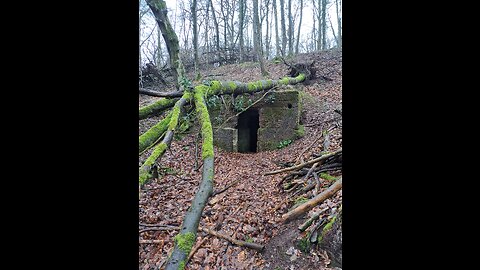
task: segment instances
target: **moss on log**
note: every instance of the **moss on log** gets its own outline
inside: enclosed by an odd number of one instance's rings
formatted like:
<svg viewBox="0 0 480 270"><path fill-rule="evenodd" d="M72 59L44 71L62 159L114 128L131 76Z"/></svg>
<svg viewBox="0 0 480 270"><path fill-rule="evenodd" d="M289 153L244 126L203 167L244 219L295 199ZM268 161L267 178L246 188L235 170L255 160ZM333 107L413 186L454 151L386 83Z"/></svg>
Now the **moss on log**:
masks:
<svg viewBox="0 0 480 270"><path fill-rule="evenodd" d="M181 238L188 235L189 239L196 239L198 227L203 210L209 198L213 192L214 163L213 148L213 132L208 111L206 107L204 97L206 88L201 86L196 86L194 92L194 97L197 114L201 125L201 132L203 141L202 146L202 153L203 165L202 180L199 189L195 195L189 208L186 213L179 233L174 239ZM172 270L183 269L185 266L185 262L194 243L189 241L187 244L182 244L176 239L173 251L168 259L166 266L166 270Z"/></svg>
<svg viewBox="0 0 480 270"><path fill-rule="evenodd" d="M162 98L157 101L149 105L143 107L139 109L139 120L147 118L160 113L164 111L169 108L173 107L175 104L179 99L177 98L172 99L166 98Z"/></svg>
<svg viewBox="0 0 480 270"><path fill-rule="evenodd" d="M139 137L139 153L143 152L144 150L156 142L167 129L171 119L172 114L170 111L164 119L160 121L140 136Z"/></svg>
<svg viewBox="0 0 480 270"><path fill-rule="evenodd" d="M211 81L207 91L205 92L208 96L212 95L233 94L237 94L250 93L262 91L271 89L276 86L283 85L296 84L304 81L306 78L305 74L302 73L295 77L285 77L281 79L277 80L261 80L252 82L244 83L236 81Z"/></svg>
<svg viewBox="0 0 480 270"><path fill-rule="evenodd" d="M174 130L178 124L178 120L181 113L183 107L187 102L190 96L190 92L186 92L176 103L171 113L171 117L164 137L161 143L157 145L151 154L140 168L139 171L139 180L141 187L151 176L151 170L153 166L157 159L159 159L170 145L173 138Z"/></svg>

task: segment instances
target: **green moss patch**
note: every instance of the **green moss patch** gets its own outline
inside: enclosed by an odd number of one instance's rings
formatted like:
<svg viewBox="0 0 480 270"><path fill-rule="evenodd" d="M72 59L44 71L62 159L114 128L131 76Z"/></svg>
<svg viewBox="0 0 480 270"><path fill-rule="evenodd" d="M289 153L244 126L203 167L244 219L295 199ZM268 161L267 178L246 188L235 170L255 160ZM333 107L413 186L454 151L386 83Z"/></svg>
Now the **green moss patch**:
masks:
<svg viewBox="0 0 480 270"><path fill-rule="evenodd" d="M177 234L174 238L175 242L179 249L186 253L186 254L190 254L189 253L194 244L196 239L196 235L192 232L188 232L183 234L181 233Z"/></svg>

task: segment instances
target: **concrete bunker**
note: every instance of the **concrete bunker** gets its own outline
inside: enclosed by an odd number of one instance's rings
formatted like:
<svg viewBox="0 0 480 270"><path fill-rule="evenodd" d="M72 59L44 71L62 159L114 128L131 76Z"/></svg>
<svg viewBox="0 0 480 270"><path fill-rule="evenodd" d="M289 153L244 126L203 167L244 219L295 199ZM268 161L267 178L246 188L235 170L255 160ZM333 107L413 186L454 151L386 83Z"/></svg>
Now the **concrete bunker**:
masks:
<svg viewBox="0 0 480 270"><path fill-rule="evenodd" d="M280 89L269 93L259 102L240 113L239 113L237 104L242 102L244 108L261 98L265 93L246 94L234 98L230 96L225 96L223 101L218 100L216 105L209 108L214 134L214 144L218 147L231 152L240 152L244 153L253 152L258 152L277 149L284 141L292 141L302 136L304 131L301 119L302 104L299 90L293 86L285 86ZM229 104L233 106L226 106Z"/></svg>

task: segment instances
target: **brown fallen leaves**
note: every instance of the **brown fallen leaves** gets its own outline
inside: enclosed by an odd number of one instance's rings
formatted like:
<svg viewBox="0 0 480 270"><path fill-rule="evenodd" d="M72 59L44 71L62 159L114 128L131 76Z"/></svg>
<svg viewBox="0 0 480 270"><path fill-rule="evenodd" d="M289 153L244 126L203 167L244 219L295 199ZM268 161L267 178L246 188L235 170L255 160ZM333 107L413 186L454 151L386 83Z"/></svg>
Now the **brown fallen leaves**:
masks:
<svg viewBox="0 0 480 270"><path fill-rule="evenodd" d="M214 228L220 232L240 240L265 245L279 232L281 215L287 212L293 204L289 195L281 190L277 184L285 174L262 176L265 172L280 169L278 165L282 162L294 162L303 149L311 145L319 134L334 123L321 124L337 115L333 111L337 105L341 103L341 76L333 72L329 76L333 81L316 80L304 88L310 97L305 102L305 113L304 124L319 124L305 127L306 135L283 149L258 153L230 153L215 147L215 163L214 190L220 190L237 180L240 181L226 191L211 198L205 208L200 223L201 227ZM164 168L167 173L145 185L139 205L139 213L140 223L170 225L176 226L180 225L201 180L201 170L195 172L195 131L179 141L175 139L159 163L159 168ZM264 258L259 252L233 245L225 240L210 236L195 253L185 269L263 269L270 258ZM140 233L140 239L155 240L163 240L162 244L139 244L139 269L147 269L160 265L172 249L175 230L165 231L148 231ZM243 82L261 79L259 68L254 64L239 64L227 66L222 66L207 73L223 73L222 80L238 80ZM327 57L327 54L313 54L309 56L301 56L309 59L318 58L314 66L320 70L328 70L329 65L341 71L341 58ZM288 68L282 64L267 63L267 68L273 78L279 78L287 74ZM329 152L340 148L340 142L335 138L341 135L341 126L331 130ZM341 190L336 195L310 211L313 212L326 207L334 207L341 199ZM307 160L312 159L312 154L324 151L321 145L314 145L310 150L305 152L302 159ZM159 118L142 120L138 131L143 132ZM209 235L199 231L196 244ZM138 159L143 160L153 151L149 150ZM148 100L143 98L141 103L145 104Z"/></svg>

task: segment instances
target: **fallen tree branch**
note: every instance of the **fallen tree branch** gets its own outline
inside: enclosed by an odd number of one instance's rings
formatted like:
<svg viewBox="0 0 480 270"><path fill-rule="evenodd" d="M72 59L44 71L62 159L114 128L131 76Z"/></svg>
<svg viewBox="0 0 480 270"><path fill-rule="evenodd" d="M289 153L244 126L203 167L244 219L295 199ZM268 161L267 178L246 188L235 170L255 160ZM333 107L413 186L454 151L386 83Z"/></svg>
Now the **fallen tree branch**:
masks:
<svg viewBox="0 0 480 270"><path fill-rule="evenodd" d="M139 88L139 93L142 94L151 96L162 97L173 98L177 97L181 97L183 94L184 93L179 91L171 92L162 92L144 88Z"/></svg>
<svg viewBox="0 0 480 270"><path fill-rule="evenodd" d="M229 236L207 228L201 228L201 230L205 232L215 236L226 240L232 243L233 244L243 247L247 247L258 251L262 251L264 247L264 246L259 244L247 242L235 239Z"/></svg>
<svg viewBox="0 0 480 270"><path fill-rule="evenodd" d="M143 240L139 240L139 244L157 244L164 243L164 241L162 240L145 240L141 239Z"/></svg>
<svg viewBox="0 0 480 270"><path fill-rule="evenodd" d="M303 156L308 149L309 149L318 141L323 137L323 133L324 132L320 131L320 136L315 139L309 146L304 149L303 150L302 152L298 157L295 163L299 162L299 161Z"/></svg>
<svg viewBox="0 0 480 270"><path fill-rule="evenodd" d="M238 240L234 238L211 229L202 227L198 227L197 231L201 231L217 237L228 241L233 244L243 247L254 249L258 251L259 251L263 250L264 246L259 244L247 242L240 240ZM180 227L165 225L156 225L156 227L154 227L150 228L150 231L161 230L180 230ZM140 240L141 242L146 243L159 243L160 240ZM192 252L195 253L193 249L192 250L191 254L190 252L189 254L193 255ZM200 243L197 247L201 247ZM161 226L165 226L166 227L161 227ZM140 231L141 232L144 230ZM204 240L206 239L205 237Z"/></svg>
<svg viewBox="0 0 480 270"><path fill-rule="evenodd" d="M321 193L305 203L301 205L290 211L282 216L282 222L287 222L296 218L302 215L311 209L325 200L333 196L336 192L342 188L342 178L341 176L338 180L327 189Z"/></svg>
<svg viewBox="0 0 480 270"><path fill-rule="evenodd" d="M186 92L183 97L176 102L174 107L172 111L172 115L166 132L162 142L155 146L155 148L151 154L140 168L139 171L139 179L140 187L144 185L147 180L151 178L151 170L157 159L161 157L165 151L170 145L173 138L175 128L178 124L178 120L184 105L186 104L188 99L189 99L190 93Z"/></svg>
<svg viewBox="0 0 480 270"><path fill-rule="evenodd" d="M202 142L202 151L203 167L202 180L199 189L195 195L188 210L185 215L180 231L175 237L175 242L173 250L167 261L166 270L170 270L183 269L186 263L186 260L195 242L199 223L204 208L209 198L213 191L214 165L213 136L213 132L208 110L205 103L204 97L205 93L201 87L197 86L194 91L194 98L197 115L201 126Z"/></svg>
<svg viewBox="0 0 480 270"><path fill-rule="evenodd" d="M222 189L217 191L217 190L212 193L211 197L213 197L214 196L222 193L229 189L231 187L237 184L240 180L241 179L238 179L236 180Z"/></svg>
<svg viewBox="0 0 480 270"><path fill-rule="evenodd" d="M336 155L342 152L342 148L340 148L340 149L332 153L325 155L322 156L309 161L298 165L283 169L275 171L268 172L263 174L264 176L276 174L289 171L297 170L309 165L326 160L326 159Z"/></svg>
<svg viewBox="0 0 480 270"><path fill-rule="evenodd" d="M209 236L207 236L197 245L196 246L196 247L192 249L187 258L185 262L185 264L187 264L193 256L198 250L206 241L207 240L209 239Z"/></svg>
<svg viewBox="0 0 480 270"><path fill-rule="evenodd" d="M298 229L302 232L306 230L313 222L314 221L319 218L319 216L323 213L328 210L328 208L324 208L326 209L323 209L314 213L308 220L298 227Z"/></svg>
<svg viewBox="0 0 480 270"><path fill-rule="evenodd" d="M164 111L169 108L173 107L175 104L179 99L177 98L171 98L173 99L167 98L161 98L155 102L139 109L139 120L148 118L152 116L156 115Z"/></svg>
<svg viewBox="0 0 480 270"><path fill-rule="evenodd" d="M157 142L166 131L170 122L172 114L171 112L166 115L167 116L141 135L139 137L139 151L140 155L142 153Z"/></svg>

